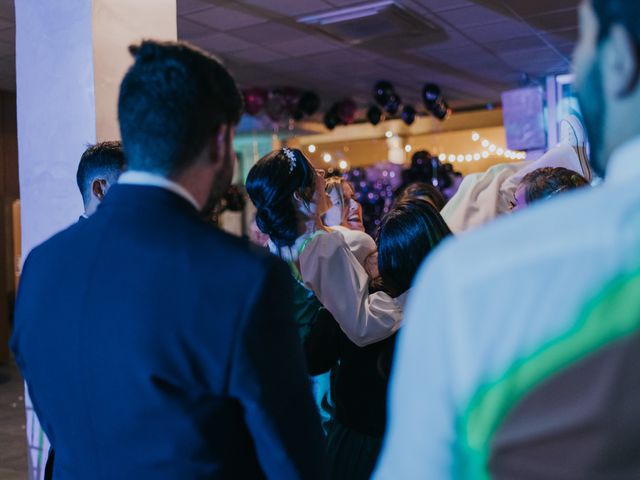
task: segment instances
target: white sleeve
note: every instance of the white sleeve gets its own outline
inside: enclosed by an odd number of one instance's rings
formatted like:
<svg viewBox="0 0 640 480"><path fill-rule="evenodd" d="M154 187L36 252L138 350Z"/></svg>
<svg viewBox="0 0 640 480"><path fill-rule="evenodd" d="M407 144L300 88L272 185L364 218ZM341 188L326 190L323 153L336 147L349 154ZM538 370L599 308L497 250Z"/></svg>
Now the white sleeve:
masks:
<svg viewBox="0 0 640 480"><path fill-rule="evenodd" d="M399 327L402 317L405 294L394 299L384 292L377 292L370 295L368 290L369 278L366 272L348 248L340 232L334 232L317 236L308 244L299 257L301 275L306 286L312 290L323 305L333 316L349 339L359 346L365 346L391 336Z"/></svg>
<svg viewBox="0 0 640 480"><path fill-rule="evenodd" d="M454 361L451 356L452 339L449 333L449 323L451 319L449 291L438 264L427 263L427 268L423 266L408 301L404 325L399 334L390 382L387 430L379 462L372 478L376 480L448 479L457 478L454 472L455 406L451 389Z"/></svg>

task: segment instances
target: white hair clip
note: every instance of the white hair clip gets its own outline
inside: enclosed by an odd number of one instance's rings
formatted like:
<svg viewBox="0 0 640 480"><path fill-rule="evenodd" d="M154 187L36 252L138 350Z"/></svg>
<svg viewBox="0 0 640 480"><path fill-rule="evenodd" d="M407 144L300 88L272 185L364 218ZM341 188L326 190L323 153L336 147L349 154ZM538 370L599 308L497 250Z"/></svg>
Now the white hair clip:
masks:
<svg viewBox="0 0 640 480"><path fill-rule="evenodd" d="M289 162L289 173L292 173L296 165L296 157L293 151L288 148L284 147L282 150L286 157L288 158Z"/></svg>

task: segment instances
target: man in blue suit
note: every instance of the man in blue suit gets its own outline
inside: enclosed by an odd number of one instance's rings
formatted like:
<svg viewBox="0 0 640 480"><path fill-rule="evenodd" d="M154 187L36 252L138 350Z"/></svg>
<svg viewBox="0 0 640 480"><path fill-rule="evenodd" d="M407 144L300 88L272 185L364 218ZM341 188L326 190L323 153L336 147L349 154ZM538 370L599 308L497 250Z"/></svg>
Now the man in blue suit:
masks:
<svg viewBox="0 0 640 480"><path fill-rule="evenodd" d="M20 287L12 346L38 415L56 453L54 479L181 479L324 478L322 434L291 312L292 294L287 267L274 257L250 251L246 243L200 221L199 209L224 192L230 183L233 167L232 139L242 108L242 98L230 74L215 59L185 44L146 42L130 49L136 60L122 81L118 108L121 133L128 169L110 190L94 215L60 233L32 251L26 261Z"/></svg>

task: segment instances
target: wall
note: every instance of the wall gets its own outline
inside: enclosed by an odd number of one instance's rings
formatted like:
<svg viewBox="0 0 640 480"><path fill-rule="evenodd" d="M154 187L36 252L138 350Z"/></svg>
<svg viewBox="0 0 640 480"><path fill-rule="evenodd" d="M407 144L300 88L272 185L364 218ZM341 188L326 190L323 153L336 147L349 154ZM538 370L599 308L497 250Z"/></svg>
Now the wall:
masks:
<svg viewBox="0 0 640 480"><path fill-rule="evenodd" d="M0 217L1 230L0 243L0 362L9 360L8 340L10 335L10 322L15 293L15 275L13 240L12 213L12 205L19 197L18 165L15 94L0 91L0 202L1 206Z"/></svg>

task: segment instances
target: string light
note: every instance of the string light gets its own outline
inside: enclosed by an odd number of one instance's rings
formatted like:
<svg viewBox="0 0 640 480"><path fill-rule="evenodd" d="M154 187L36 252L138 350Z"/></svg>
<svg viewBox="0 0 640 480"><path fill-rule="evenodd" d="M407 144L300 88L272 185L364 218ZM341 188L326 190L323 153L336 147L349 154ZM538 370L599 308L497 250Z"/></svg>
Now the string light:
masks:
<svg viewBox="0 0 640 480"><path fill-rule="evenodd" d="M510 159L518 160L522 160L526 159L526 152L517 152L497 146L489 141L488 139L481 137L479 133L474 131L471 135L471 139L475 142L479 142L485 150L481 153L481 158L486 159L492 154ZM474 154L474 159L476 158Z"/></svg>

